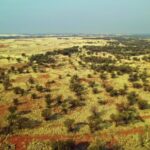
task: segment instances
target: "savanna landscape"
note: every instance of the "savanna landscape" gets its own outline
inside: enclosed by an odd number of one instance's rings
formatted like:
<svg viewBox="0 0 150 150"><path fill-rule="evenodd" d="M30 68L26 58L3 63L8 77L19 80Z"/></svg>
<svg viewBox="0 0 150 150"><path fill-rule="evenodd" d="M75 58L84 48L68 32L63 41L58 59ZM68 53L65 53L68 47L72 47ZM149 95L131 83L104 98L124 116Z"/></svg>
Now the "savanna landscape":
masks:
<svg viewBox="0 0 150 150"><path fill-rule="evenodd" d="M150 54L150 38L145 36L30 36L26 37L22 36L7 37L0 38L0 149L5 150L149 150L150 148Z"/></svg>

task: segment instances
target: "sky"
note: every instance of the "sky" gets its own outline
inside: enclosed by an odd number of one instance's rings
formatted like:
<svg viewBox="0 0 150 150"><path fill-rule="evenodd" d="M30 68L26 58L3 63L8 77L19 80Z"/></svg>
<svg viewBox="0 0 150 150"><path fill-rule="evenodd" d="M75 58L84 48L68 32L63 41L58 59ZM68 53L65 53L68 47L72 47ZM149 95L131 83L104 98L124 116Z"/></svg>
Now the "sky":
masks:
<svg viewBox="0 0 150 150"><path fill-rule="evenodd" d="M0 34L13 34L34 33L32 34L41 33L49 34L56 33L69 33L100 34L150 34L150 0L0 0Z"/></svg>

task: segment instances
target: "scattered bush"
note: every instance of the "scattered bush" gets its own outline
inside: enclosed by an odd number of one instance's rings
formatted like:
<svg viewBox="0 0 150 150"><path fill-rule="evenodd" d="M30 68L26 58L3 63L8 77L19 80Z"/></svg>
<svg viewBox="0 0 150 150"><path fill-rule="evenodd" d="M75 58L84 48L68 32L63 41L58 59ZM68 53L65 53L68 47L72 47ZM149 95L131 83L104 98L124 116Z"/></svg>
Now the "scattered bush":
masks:
<svg viewBox="0 0 150 150"><path fill-rule="evenodd" d="M146 100L140 100L139 99L138 104L139 109L143 109L141 110L145 109L149 109L150 107L150 106Z"/></svg>
<svg viewBox="0 0 150 150"><path fill-rule="evenodd" d="M138 96L139 95L134 92L130 92L127 97L129 104L131 105L135 104L139 99Z"/></svg>
<svg viewBox="0 0 150 150"><path fill-rule="evenodd" d="M133 83L133 87L138 89L142 88L142 84L140 83Z"/></svg>
<svg viewBox="0 0 150 150"><path fill-rule="evenodd" d="M139 114L135 108L127 105L121 104L122 105L118 105L118 109L116 110L118 110L117 114L112 114L111 116L112 122L113 120L116 124L116 126L121 125L123 125L136 122L138 121L142 121L141 116L140 118Z"/></svg>
<svg viewBox="0 0 150 150"><path fill-rule="evenodd" d="M43 110L41 116L42 114L42 116L46 121L51 119L52 112L50 108L45 109Z"/></svg>
<svg viewBox="0 0 150 150"><path fill-rule="evenodd" d="M14 87L14 93L17 94L21 94L23 96L25 92L25 90L20 87Z"/></svg>
<svg viewBox="0 0 150 150"><path fill-rule="evenodd" d="M64 124L68 131L69 132L75 131L74 130L74 126L75 120L73 119L68 119L64 121Z"/></svg>

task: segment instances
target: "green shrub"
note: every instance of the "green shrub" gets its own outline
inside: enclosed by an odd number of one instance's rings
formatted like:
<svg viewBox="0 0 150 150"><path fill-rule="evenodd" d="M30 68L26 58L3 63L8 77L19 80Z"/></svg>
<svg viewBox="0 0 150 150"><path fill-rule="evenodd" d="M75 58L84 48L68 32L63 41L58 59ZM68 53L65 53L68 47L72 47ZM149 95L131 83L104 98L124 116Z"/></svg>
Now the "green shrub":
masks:
<svg viewBox="0 0 150 150"><path fill-rule="evenodd" d="M38 97L36 93L32 93L31 96L32 99L37 99Z"/></svg>
<svg viewBox="0 0 150 150"><path fill-rule="evenodd" d="M145 109L149 109L150 107L150 106L146 100L140 100L139 99L138 104L139 109L143 109L141 110Z"/></svg>
<svg viewBox="0 0 150 150"><path fill-rule="evenodd" d="M15 106L19 105L19 101L16 97L14 100L13 98L13 103Z"/></svg>
<svg viewBox="0 0 150 150"><path fill-rule="evenodd" d="M98 88L93 88L93 92L94 94L98 94L100 91L99 92Z"/></svg>
<svg viewBox="0 0 150 150"><path fill-rule="evenodd" d="M142 88L142 84L140 83L133 83L133 87L138 89Z"/></svg>
<svg viewBox="0 0 150 150"><path fill-rule="evenodd" d="M107 73L102 72L100 76L100 77L102 80L106 80L108 78Z"/></svg>
<svg viewBox="0 0 150 150"><path fill-rule="evenodd" d="M114 88L111 92L110 90L110 96L115 97L115 96L119 96L119 92L115 89Z"/></svg>
<svg viewBox="0 0 150 150"><path fill-rule="evenodd" d="M51 107L52 99L50 94L49 94L45 95L45 97L46 107L49 108Z"/></svg>
<svg viewBox="0 0 150 150"><path fill-rule="evenodd" d="M64 121L64 124L68 131L71 132L74 130L74 126L75 120L73 119L68 119Z"/></svg>
<svg viewBox="0 0 150 150"><path fill-rule="evenodd" d="M9 112L11 113L15 113L17 111L17 107L15 106L10 106L8 109Z"/></svg>
<svg viewBox="0 0 150 150"><path fill-rule="evenodd" d="M139 95L134 92L130 92L127 97L129 104L131 105L135 104L139 99L138 96Z"/></svg>
<svg viewBox="0 0 150 150"><path fill-rule="evenodd" d="M113 91L113 87L111 86L106 86L105 89L108 93L109 92Z"/></svg>
<svg viewBox="0 0 150 150"><path fill-rule="evenodd" d="M111 75L112 78L117 78L117 74L114 72L112 72Z"/></svg>
<svg viewBox="0 0 150 150"><path fill-rule="evenodd" d="M39 126L41 123L40 121L34 120L24 117L21 117L16 120L16 121L19 127L19 129L31 129Z"/></svg>
<svg viewBox="0 0 150 150"><path fill-rule="evenodd" d="M43 110L41 116L42 114L42 116L46 121L51 119L51 117L52 113L50 108L45 109Z"/></svg>
<svg viewBox="0 0 150 150"><path fill-rule="evenodd" d="M14 92L15 94L19 94L23 96L25 92L25 90L20 87L14 87Z"/></svg>

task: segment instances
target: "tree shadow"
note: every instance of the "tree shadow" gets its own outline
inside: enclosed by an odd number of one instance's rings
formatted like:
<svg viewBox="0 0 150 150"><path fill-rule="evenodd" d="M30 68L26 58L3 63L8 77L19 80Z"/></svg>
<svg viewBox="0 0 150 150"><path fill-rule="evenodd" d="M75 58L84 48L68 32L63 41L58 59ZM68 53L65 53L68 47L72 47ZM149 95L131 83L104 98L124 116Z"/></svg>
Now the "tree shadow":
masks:
<svg viewBox="0 0 150 150"><path fill-rule="evenodd" d="M31 113L31 110L25 110L27 111L21 111L17 113L20 115L25 115Z"/></svg>

